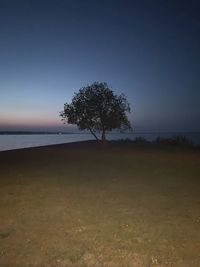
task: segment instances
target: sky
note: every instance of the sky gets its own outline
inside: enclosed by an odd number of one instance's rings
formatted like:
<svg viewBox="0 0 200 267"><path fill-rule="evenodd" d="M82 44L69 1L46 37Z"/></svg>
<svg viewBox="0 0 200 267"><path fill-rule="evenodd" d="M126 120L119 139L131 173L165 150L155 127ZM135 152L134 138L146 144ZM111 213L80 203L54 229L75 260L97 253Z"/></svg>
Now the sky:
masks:
<svg viewBox="0 0 200 267"><path fill-rule="evenodd" d="M117 94L124 93L131 106L131 113L129 117L134 130L138 132L163 131L200 131L200 0L135 0L53 0L0 0L0 130L63 131L74 129L68 125L63 125L58 114L63 108L65 102L70 102L75 92L94 81L107 82Z"/></svg>

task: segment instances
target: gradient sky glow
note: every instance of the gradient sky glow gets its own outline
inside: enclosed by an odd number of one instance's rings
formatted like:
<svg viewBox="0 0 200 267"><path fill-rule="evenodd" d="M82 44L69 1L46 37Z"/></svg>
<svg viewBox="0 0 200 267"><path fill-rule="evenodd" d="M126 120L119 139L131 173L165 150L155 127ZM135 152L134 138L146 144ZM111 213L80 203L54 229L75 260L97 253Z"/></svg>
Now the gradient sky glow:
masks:
<svg viewBox="0 0 200 267"><path fill-rule="evenodd" d="M136 131L200 131L200 0L189 0L138 0L134 1L122 0L45 0L0 0L0 130L69 130L70 126L63 126L58 114L63 108L63 104L70 101L74 93L81 87L96 81L105 81L118 93L124 93L131 105L132 111L130 118Z"/></svg>

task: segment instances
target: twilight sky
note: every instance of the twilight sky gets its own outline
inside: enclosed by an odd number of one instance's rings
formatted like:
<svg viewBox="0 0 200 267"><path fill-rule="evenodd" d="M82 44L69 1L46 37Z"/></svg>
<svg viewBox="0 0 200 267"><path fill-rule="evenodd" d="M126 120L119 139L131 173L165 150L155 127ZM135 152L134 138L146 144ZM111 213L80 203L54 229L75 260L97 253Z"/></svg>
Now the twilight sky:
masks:
<svg viewBox="0 0 200 267"><path fill-rule="evenodd" d="M134 0L45 0L0 0L0 130L69 130L69 126L63 126L58 114L63 108L63 104L70 101L74 93L81 87L96 81L104 81L111 85L115 93L124 93L131 105L132 111L130 119L136 131L200 131L200 0L195 0Z"/></svg>

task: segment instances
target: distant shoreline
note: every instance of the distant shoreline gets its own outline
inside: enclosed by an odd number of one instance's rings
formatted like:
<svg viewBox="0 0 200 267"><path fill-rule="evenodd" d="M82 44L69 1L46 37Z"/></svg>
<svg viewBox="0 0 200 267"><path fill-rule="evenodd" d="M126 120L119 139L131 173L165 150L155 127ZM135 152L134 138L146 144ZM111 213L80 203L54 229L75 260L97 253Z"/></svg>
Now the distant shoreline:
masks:
<svg viewBox="0 0 200 267"><path fill-rule="evenodd" d="M48 132L44 131L0 131L0 135L34 135L38 134L36 135L41 134L51 134L49 135L54 134L78 134L80 133L68 132L50 132L46 131Z"/></svg>
<svg viewBox="0 0 200 267"><path fill-rule="evenodd" d="M56 132L48 131L0 131L0 135L41 135L39 134L43 135L47 134L49 135L62 134L91 134L88 132L73 132L55 131ZM186 134L200 134L200 131L156 131L148 131L144 132L138 131L140 132L132 131L134 132L130 132L120 133L121 134L173 134L177 135ZM108 134L120 134L117 132L111 132Z"/></svg>

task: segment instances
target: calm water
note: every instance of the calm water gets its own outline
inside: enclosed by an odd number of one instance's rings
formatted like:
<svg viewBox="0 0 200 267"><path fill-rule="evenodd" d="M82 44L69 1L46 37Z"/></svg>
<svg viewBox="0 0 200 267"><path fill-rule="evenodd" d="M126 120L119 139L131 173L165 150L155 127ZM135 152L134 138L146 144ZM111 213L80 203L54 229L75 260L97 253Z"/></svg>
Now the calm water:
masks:
<svg viewBox="0 0 200 267"><path fill-rule="evenodd" d="M35 134L29 135L0 135L0 151L32 147L42 146L56 144L67 143L79 141L90 140L94 139L92 135L83 133L85 134L45 134L33 135ZM168 138L179 135L183 135L194 143L196 144L200 144L200 133L130 133L122 134L118 133L108 134L108 139L113 140L129 138L129 139L133 139L136 137L143 137L150 141L154 140L159 136L164 138Z"/></svg>

